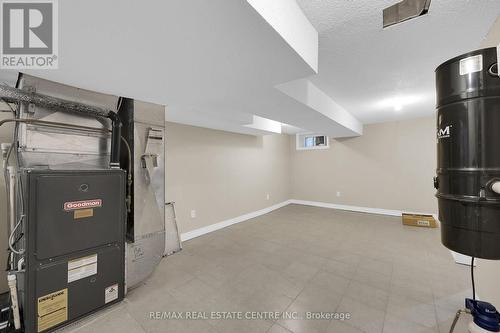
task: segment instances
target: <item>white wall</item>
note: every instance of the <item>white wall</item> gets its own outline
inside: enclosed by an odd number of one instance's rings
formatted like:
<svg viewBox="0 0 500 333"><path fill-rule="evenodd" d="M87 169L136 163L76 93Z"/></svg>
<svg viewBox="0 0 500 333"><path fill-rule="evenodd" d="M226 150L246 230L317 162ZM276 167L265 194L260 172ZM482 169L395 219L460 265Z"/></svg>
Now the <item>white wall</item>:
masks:
<svg viewBox="0 0 500 333"><path fill-rule="evenodd" d="M271 135L259 137L238 134L166 122L166 197L167 201L175 201L178 225L181 233L187 232L268 207L287 200L290 196L289 149L290 136L286 135ZM191 210L196 210L196 218L191 218Z"/></svg>
<svg viewBox="0 0 500 333"><path fill-rule="evenodd" d="M295 141L291 142L292 194L293 199L312 201L364 207L427 213L437 213L437 205L433 183L435 173L436 161L435 116L404 121L365 125L364 134L360 137L330 140L330 148L322 150L295 150Z"/></svg>
<svg viewBox="0 0 500 333"><path fill-rule="evenodd" d="M175 201L180 232L184 233L265 208L290 199L296 199L393 210L430 213L437 213L437 206L433 185L436 163L435 118L428 117L413 120L367 125L363 136L354 138L331 140L331 149L298 152L295 148L295 136L275 135L256 137L166 122L166 157L167 201ZM191 210L196 210L196 218L191 218ZM337 191L341 192L341 197L336 196ZM268 193L271 199L266 199Z"/></svg>

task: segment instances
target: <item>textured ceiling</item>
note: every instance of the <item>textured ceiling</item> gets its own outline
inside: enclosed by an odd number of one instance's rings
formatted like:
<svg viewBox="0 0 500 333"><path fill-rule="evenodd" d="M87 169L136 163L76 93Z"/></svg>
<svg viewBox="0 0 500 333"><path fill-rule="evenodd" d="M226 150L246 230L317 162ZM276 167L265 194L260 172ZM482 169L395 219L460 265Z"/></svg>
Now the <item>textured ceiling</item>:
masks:
<svg viewBox="0 0 500 333"><path fill-rule="evenodd" d="M119 6L112 0L59 1L60 51L60 66L59 70L29 71L32 75L88 89L167 105L167 116L169 120L200 126L252 134L256 130L248 126L256 115L307 130L339 137L357 135L362 131L354 131L336 116L349 112L364 124L430 115L435 112L434 69L445 60L478 47L500 13L500 0L432 0L429 14L382 30L382 9L399 0L296 0L300 7L293 0L217 0L121 1ZM300 21L309 25L300 12L300 8L319 32L319 72L306 61L272 25L248 3L270 8L278 26L286 26L291 40L303 45L317 45L315 37L312 42L294 31ZM0 82L14 83L17 73L1 70ZM294 20L298 16L279 9L281 5L297 11L303 20ZM279 90L284 84L291 89Z"/></svg>
<svg viewBox="0 0 500 333"><path fill-rule="evenodd" d="M167 120L193 125L249 134L263 134L257 127L268 128L262 118L337 137L359 135L361 126L354 131L335 115L338 111L318 112L312 103L306 104L276 89L276 85L303 78L316 73L318 34L294 0L247 0L171 0L167 1L145 0L121 0L119 6L113 0L59 1L59 69L26 71L31 75L82 88L167 105ZM14 73L0 71L0 81L13 81ZM255 8L261 9L265 16Z"/></svg>
<svg viewBox="0 0 500 333"><path fill-rule="evenodd" d="M433 114L435 101L434 84L434 70L441 63L450 58L477 48L500 13L500 0L432 0L429 14L386 29L382 29L382 9L399 1L395 0L356 0L342 1L320 0L297 0L306 15L320 34L319 49L319 74L310 78L314 84L364 123L380 122L429 115ZM396 111L394 105L400 105L402 110Z"/></svg>

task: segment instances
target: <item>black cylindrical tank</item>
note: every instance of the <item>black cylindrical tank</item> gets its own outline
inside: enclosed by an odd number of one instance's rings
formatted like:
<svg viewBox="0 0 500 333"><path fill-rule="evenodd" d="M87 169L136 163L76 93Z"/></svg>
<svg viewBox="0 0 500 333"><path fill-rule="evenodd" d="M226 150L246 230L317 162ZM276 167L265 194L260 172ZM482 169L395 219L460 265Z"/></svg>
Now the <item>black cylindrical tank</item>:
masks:
<svg viewBox="0 0 500 333"><path fill-rule="evenodd" d="M435 180L438 201L442 243L451 250L474 257L490 259L500 259L500 195L492 191L492 184L500 180L500 78L496 73L498 69L496 48L487 48L462 55L445 62L436 69L437 108L437 176Z"/></svg>

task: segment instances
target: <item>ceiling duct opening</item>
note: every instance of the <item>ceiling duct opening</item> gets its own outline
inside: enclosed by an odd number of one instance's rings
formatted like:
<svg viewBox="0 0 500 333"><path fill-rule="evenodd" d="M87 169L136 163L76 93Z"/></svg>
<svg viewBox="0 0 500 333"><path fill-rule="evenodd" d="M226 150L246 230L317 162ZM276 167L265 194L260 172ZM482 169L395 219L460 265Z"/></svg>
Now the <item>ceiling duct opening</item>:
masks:
<svg viewBox="0 0 500 333"><path fill-rule="evenodd" d="M396 4L386 8L383 11L383 26L384 28L421 16L427 14L430 6L431 0L404 0Z"/></svg>

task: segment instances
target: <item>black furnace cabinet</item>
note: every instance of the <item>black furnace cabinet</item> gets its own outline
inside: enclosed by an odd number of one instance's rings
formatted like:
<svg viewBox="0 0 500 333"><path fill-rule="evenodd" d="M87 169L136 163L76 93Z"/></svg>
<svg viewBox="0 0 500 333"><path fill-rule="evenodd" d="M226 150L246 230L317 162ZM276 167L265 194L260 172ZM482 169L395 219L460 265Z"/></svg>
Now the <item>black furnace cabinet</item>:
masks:
<svg viewBox="0 0 500 333"><path fill-rule="evenodd" d="M123 170L73 170L69 171L39 170L26 170L23 176L24 184L26 257L26 268L24 276L19 276L19 296L24 316L23 321L26 332L49 332L84 316L123 299L125 270L124 257L126 215L125 202L125 175Z"/></svg>

